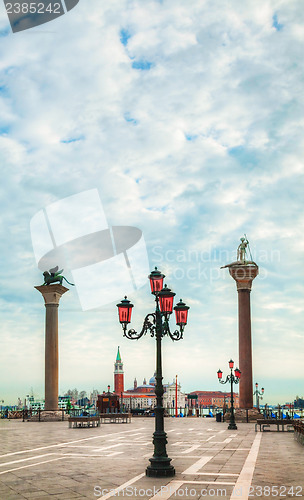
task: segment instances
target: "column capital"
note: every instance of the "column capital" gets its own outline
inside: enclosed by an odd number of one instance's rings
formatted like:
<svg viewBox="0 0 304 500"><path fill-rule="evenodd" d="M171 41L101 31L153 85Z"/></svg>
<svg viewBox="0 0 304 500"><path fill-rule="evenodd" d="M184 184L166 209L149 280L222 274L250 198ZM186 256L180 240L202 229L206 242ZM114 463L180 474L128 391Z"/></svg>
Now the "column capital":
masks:
<svg viewBox="0 0 304 500"><path fill-rule="evenodd" d="M68 291L69 291L69 289L59 284L53 284L51 285L47 285L35 286L35 290L36 289L41 293L43 297L45 302L45 306L51 305L55 306L55 305L59 306L59 302L62 295Z"/></svg>
<svg viewBox="0 0 304 500"><path fill-rule="evenodd" d="M229 272L232 277L236 282L237 290L240 291L251 291L252 286L252 282L259 273L259 269L257 265L250 265L241 265L229 266Z"/></svg>

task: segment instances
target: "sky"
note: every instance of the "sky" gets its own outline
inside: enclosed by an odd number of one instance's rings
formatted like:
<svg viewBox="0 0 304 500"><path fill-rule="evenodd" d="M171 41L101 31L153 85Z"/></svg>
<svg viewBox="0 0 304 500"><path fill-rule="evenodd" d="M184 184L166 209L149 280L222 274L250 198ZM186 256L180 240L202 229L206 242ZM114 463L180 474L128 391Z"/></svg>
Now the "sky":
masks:
<svg viewBox="0 0 304 500"><path fill-rule="evenodd" d="M150 379L155 369L155 341L149 334L134 342L123 337L116 306L126 293L134 305L131 327L140 330L145 315L155 310L146 275L156 266L166 275L166 283L191 307L183 341L163 340L163 382L171 382L177 373L183 391L220 390L216 372L220 367L226 375L230 357L238 364L237 291L227 269L219 268L235 259L240 237L246 234L260 271L251 291L253 379L265 388L264 403L284 403L304 394L303 379L303 252L304 248L303 213L304 91L303 78L304 12L301 0L188 1L176 0L81 0L70 12L48 23L13 34L4 6L0 3L0 44L1 294L1 367L0 400L12 405L32 391L36 397L44 397L44 301L34 286L44 283L36 248L45 248L50 228L66 242L103 229L126 226L122 240L125 247L135 245L135 233L141 236L141 247L131 263L140 275L138 289L128 285L120 253L97 284L93 274L83 268L99 259L80 241L76 256L88 259L81 267L80 283L62 297L59 310L60 394L75 387L81 390L105 390L109 383L113 388L113 370L118 344L124 364L126 389L133 386L133 380ZM63 273L71 283L76 276L68 257ZM33 228L33 222L47 214L48 220ZM99 285L103 293L93 305Z"/></svg>

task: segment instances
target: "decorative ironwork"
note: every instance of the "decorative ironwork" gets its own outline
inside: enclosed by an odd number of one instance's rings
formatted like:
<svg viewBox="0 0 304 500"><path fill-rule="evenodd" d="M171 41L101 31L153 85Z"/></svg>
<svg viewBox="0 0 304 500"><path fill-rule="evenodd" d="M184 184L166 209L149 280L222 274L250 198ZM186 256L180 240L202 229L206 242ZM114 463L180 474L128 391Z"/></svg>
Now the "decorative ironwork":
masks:
<svg viewBox="0 0 304 500"><path fill-rule="evenodd" d="M152 338L153 337L155 336L156 326L156 317L155 313L149 313L145 318L142 329L140 333L138 333L133 329L127 330L127 326L125 323L123 326L124 333L123 336L124 336L131 340L137 340L147 333L149 330ZM152 321L149 319L152 318Z"/></svg>
<svg viewBox="0 0 304 500"><path fill-rule="evenodd" d="M146 469L146 475L150 477L171 477L175 475L175 468L170 464L171 460L166 453L167 435L164 429L164 415L163 398L164 390L162 380L162 365L161 342L163 337L167 335L174 341L178 341L182 339L185 326L187 322L188 307L182 301L174 308L176 315L176 322L180 329L171 332L169 324L169 320L170 316L173 311L173 299L176 294L166 287L166 284L162 289L164 276L156 268L149 276L151 289L151 293L155 296L155 313L149 313L145 318L140 333L133 329L126 329L131 320L131 314L133 306L127 298L127 297L118 304L119 320L123 329L123 335L131 340L137 340L148 332L156 339L156 378L155 393L156 397L155 418L155 431L153 435L154 452L153 457L149 458L150 464Z"/></svg>

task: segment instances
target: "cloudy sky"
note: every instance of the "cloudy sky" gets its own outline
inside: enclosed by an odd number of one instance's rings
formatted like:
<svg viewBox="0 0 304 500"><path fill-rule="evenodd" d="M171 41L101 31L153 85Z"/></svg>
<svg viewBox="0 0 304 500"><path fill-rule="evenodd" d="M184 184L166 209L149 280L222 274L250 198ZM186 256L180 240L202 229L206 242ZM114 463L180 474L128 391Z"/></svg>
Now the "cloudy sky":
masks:
<svg viewBox="0 0 304 500"><path fill-rule="evenodd" d="M184 340L174 343L165 337L163 344L164 381L171 381L177 374L184 391L219 389L216 372L220 367L226 374L230 357L238 361L237 318L237 291L228 271L219 267L235 260L239 238L247 233L253 257L261 269L251 292L254 381L265 387L264 403L283 403L304 394L303 379L303 252L304 248L303 207L303 94L304 11L301 0L219 0L109 0L83 0L67 14L51 22L13 35L4 6L0 5L1 288L1 369L0 398L10 404L30 393L44 396L44 302L33 286L43 284L32 240L46 241L45 232L30 228L37 213L50 214L62 199L73 199L74 219L59 211L51 229L66 235L70 227L87 227L90 234L96 198L100 200L100 223L104 213L108 226L129 226L142 230L151 270L156 266L166 274L168 285L191 306ZM119 344L124 363L126 388L132 387L135 375L139 382L153 375L155 362L155 342L149 335L133 342L123 338L115 304L127 293L135 305L132 326L139 329L144 316L155 307L147 284L132 291L126 289L123 274L114 262L112 275L116 291L110 303L83 310L79 293L75 287L60 300L60 392L75 387L89 391L113 386L113 364ZM73 268L68 263L63 274L73 282Z"/></svg>

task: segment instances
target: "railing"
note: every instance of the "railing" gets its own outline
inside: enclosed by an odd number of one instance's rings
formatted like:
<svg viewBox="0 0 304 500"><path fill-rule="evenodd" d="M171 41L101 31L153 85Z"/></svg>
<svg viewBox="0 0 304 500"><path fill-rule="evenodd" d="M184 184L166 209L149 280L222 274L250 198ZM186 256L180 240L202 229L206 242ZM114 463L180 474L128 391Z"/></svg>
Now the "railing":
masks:
<svg viewBox="0 0 304 500"><path fill-rule="evenodd" d="M33 410L34 409L25 409L21 410L22 414L22 419L24 423L25 420L29 420L29 419L38 415L38 419L39 423L41 421L41 417L44 413L53 412L61 412L61 421L64 421L64 417L66 413L66 409L58 409L50 410L40 409L41 408ZM19 417L14 417L17 418Z"/></svg>

